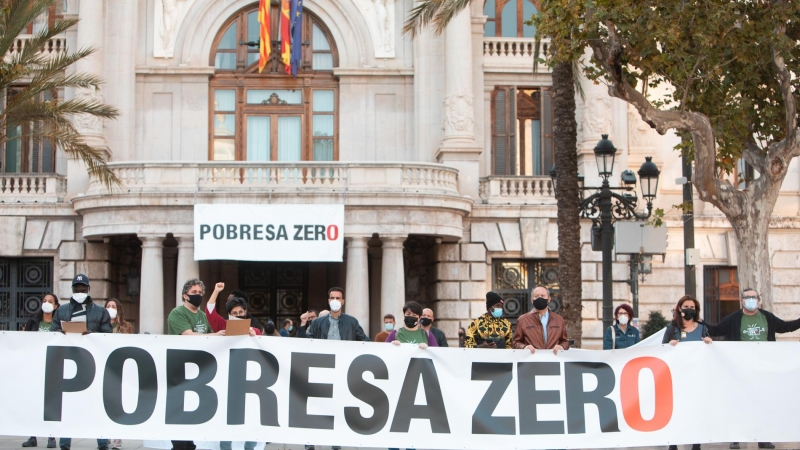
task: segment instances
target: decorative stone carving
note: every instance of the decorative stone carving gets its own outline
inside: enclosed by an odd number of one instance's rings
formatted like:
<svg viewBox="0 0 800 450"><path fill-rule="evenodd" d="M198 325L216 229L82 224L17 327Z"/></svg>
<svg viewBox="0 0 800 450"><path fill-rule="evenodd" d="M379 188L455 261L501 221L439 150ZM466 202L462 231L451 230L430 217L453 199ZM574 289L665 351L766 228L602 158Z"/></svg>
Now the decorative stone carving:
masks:
<svg viewBox="0 0 800 450"><path fill-rule="evenodd" d="M74 124L78 131L84 134L94 134L101 135L103 131L103 122L102 118L93 115L85 114L80 114L75 116L74 120ZM73 99L78 101L103 103L103 98L99 91L92 89L81 88L77 89Z"/></svg>
<svg viewBox="0 0 800 450"><path fill-rule="evenodd" d="M446 135L465 133L472 133L474 126L473 99L471 95L462 92L451 95L444 100L444 129Z"/></svg>
<svg viewBox="0 0 800 450"><path fill-rule="evenodd" d="M593 135L597 135L606 134L610 132L612 128L611 116L611 103L609 98L597 96L587 99L583 113L583 118L582 122L586 127L584 130L584 136L588 138Z"/></svg>
<svg viewBox="0 0 800 450"><path fill-rule="evenodd" d="M395 0L354 0L358 8L365 20L369 29L373 42L376 58L395 58Z"/></svg>
<svg viewBox="0 0 800 450"><path fill-rule="evenodd" d="M155 27L154 28L154 57L169 58L173 57L175 43L175 39L185 17L186 13L196 0L155 0L154 5L155 9L154 14Z"/></svg>
<svg viewBox="0 0 800 450"><path fill-rule="evenodd" d="M628 132L631 149L650 147L654 137L655 131L643 121L637 111L633 107L629 105L627 116L628 118Z"/></svg>

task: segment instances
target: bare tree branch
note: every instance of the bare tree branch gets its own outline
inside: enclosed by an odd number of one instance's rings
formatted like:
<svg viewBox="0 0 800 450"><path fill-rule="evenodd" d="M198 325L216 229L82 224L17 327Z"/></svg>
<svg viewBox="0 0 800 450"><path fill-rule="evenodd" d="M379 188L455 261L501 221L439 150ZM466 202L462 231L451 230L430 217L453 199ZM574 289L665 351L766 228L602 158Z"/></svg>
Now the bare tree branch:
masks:
<svg viewBox="0 0 800 450"><path fill-rule="evenodd" d="M748 139L746 149L742 152L742 156L748 164L760 173L763 173L766 169L766 151L762 149L755 143L753 139Z"/></svg>

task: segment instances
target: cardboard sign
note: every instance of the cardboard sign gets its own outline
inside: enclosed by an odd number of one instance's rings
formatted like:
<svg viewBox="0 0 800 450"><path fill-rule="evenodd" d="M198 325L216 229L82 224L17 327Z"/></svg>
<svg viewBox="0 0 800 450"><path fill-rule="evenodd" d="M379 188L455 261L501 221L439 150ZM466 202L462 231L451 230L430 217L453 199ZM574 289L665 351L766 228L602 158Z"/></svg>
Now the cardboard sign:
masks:
<svg viewBox="0 0 800 450"><path fill-rule="evenodd" d="M235 336L248 335L251 325L251 319L241 319L239 320L233 319L227 321L226 327L226 331L225 336Z"/></svg>
<svg viewBox="0 0 800 450"><path fill-rule="evenodd" d="M83 333L87 331L87 327L86 322L74 322L62 321L61 324L62 329L67 333Z"/></svg>

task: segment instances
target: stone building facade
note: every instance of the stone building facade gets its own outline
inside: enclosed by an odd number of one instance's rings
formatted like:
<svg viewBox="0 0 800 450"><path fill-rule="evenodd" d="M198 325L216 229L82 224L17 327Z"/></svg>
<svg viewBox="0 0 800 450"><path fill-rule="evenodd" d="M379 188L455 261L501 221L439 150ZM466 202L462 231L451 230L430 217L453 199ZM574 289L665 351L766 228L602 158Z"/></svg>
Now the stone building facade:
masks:
<svg viewBox="0 0 800 450"><path fill-rule="evenodd" d="M544 283L558 293L557 254L556 205L548 172L552 164L551 75L543 64L533 71L534 31L516 14L531 15L537 5L531 0L473 2L472 9L457 16L441 36L426 30L413 40L400 32L413 2L409 0L305 0L303 59L297 78L285 74L277 53L277 2L273 2L273 57L264 73L256 71L258 33L253 22L257 0L63 0L51 14L81 19L48 52L92 46L99 50L74 68L106 79L101 91L59 91L60 98L98 98L121 110L117 121L75 119L90 143L104 149L122 186L112 191L89 179L81 163L52 148L48 167L34 167L29 147L4 149L0 182L0 303L0 329L16 329L37 307L42 293L53 290L64 302L70 297L70 281L77 272L89 275L95 302L119 297L139 332L163 333L166 314L178 301L182 281L199 275L209 288L218 281L247 290L253 312L260 318L296 317L307 308L324 308L328 286L346 287L346 311L356 314L373 335L387 312L399 315L405 300L417 300L434 308L438 326L454 341L458 329L485 311L484 295L492 289L503 293L510 318L529 311L529 288ZM298 263L194 260L193 204L341 203L345 204L344 263ZM592 148L607 133L618 149L613 183L624 169L636 170L650 155L662 171L656 206L667 210L668 249L663 262L658 257L639 288L640 316L657 309L667 315L683 291L684 254L681 219L672 206L681 203L681 168L674 135L658 136L624 103L608 97L603 87L581 80L584 94L578 98L579 165L588 186L599 182ZM737 252L729 224L713 207L696 202L697 292L711 321L737 305ZM800 232L800 171L795 160L784 184L771 233L775 312L786 319L800 316ZM601 254L591 250L591 223L582 226L584 348L601 346ZM617 303L631 301L628 257L619 254L614 263L614 298Z"/></svg>

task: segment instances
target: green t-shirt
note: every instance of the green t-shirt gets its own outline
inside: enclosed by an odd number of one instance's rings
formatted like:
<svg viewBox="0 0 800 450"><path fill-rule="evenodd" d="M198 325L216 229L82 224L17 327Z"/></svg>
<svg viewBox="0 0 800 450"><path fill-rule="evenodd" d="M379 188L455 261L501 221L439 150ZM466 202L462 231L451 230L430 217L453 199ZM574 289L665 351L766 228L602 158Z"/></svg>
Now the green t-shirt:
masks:
<svg viewBox="0 0 800 450"><path fill-rule="evenodd" d="M200 309L195 313L191 312L186 306L181 305L172 310L168 317L168 335L179 335L187 330L191 330L196 333L203 334L207 334L212 332L210 325L204 312Z"/></svg>
<svg viewBox="0 0 800 450"><path fill-rule="evenodd" d="M740 328L741 334L741 341L767 341L768 337L767 330L768 325L766 317L760 310L755 315L751 316L743 314Z"/></svg>
<svg viewBox="0 0 800 450"><path fill-rule="evenodd" d="M51 331L52 322L48 322L44 320L40 321L38 331L41 332L47 332Z"/></svg>
<svg viewBox="0 0 800 450"><path fill-rule="evenodd" d="M427 344L428 342L427 337L424 330L420 327L415 330L409 330L401 326L397 331L395 339L402 343L411 343L418 344L423 343Z"/></svg>

